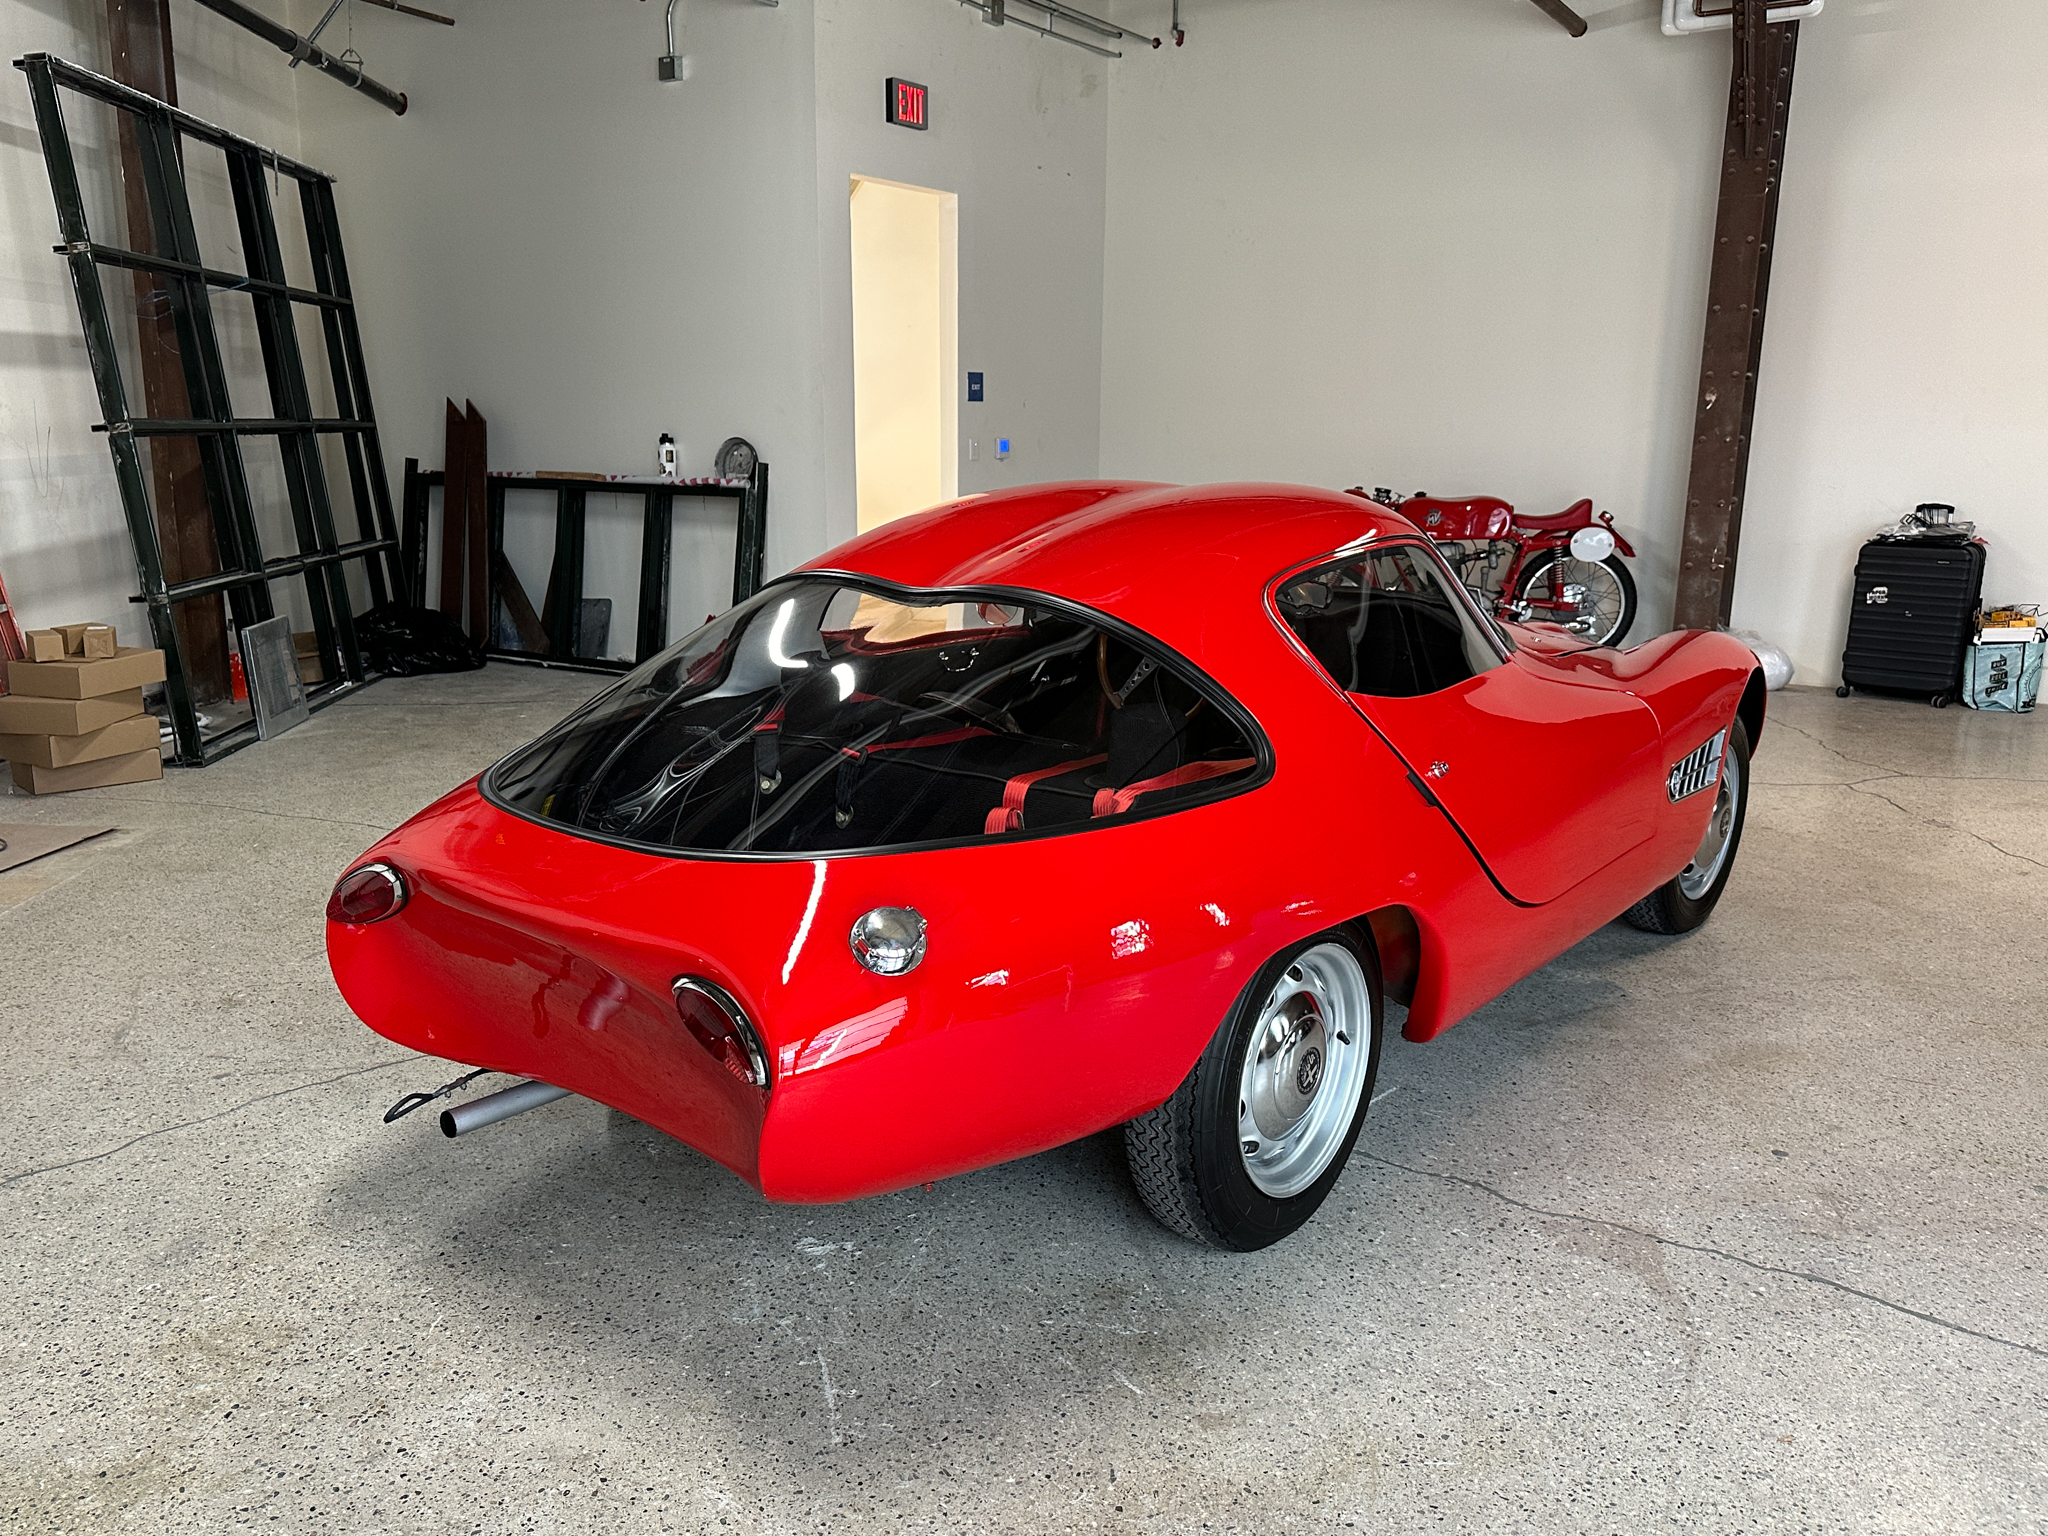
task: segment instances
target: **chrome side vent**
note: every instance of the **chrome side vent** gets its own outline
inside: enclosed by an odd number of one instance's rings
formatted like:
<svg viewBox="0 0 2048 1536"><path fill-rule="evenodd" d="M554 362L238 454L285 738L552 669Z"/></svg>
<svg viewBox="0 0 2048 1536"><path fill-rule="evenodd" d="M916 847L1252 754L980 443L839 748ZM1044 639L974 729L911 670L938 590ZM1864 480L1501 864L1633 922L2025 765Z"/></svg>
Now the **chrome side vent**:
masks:
<svg viewBox="0 0 2048 1536"><path fill-rule="evenodd" d="M1723 730L1684 757L1671 769L1667 782L1667 790L1670 801L1677 803L1718 783L1727 731Z"/></svg>

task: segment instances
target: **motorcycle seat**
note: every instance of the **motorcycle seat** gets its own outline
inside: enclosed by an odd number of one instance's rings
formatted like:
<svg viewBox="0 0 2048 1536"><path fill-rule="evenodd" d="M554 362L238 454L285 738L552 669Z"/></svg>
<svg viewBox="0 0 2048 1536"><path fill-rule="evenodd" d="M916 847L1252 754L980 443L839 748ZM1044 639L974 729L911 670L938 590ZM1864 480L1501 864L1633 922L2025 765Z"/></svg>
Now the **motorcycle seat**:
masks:
<svg viewBox="0 0 2048 1536"><path fill-rule="evenodd" d="M1518 514L1513 519L1518 526L1540 530L1565 530L1590 525L1593 521L1593 504L1590 498L1582 498L1563 511L1550 516Z"/></svg>

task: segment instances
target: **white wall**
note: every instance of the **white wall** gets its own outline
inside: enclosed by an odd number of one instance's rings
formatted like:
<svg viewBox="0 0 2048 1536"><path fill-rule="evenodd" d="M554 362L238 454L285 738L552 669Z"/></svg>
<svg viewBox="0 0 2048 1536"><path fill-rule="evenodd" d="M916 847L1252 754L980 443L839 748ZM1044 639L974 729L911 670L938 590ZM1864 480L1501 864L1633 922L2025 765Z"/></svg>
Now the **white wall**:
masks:
<svg viewBox="0 0 2048 1536"><path fill-rule="evenodd" d="M1921 501L1951 501L1989 541L1985 598L2048 602L2048 258L2048 7L2032 0L1832 0L1823 16L1804 27L1738 583L1735 622L1784 636L1807 682L1834 682L1846 630L1854 549L1871 530Z"/></svg>
<svg viewBox="0 0 2048 1536"><path fill-rule="evenodd" d="M148 643L146 619L126 598L139 587L105 438L88 429L102 418L86 358L67 266L51 249L57 238L56 216L23 75L0 68L0 565L26 628L83 620L114 623L124 644ZM293 83L282 55L187 0L172 4L180 104L193 113L290 155L299 152ZM6 61L43 50L103 73L109 72L104 5L88 0L4 0ZM64 100L96 239L127 244L120 208L118 153L109 137L110 118L66 93ZM193 154L189 172L202 234L218 237L208 249L232 267L240 260L224 175L204 154ZM253 332L228 320L222 340L233 383L261 391ZM118 323L132 327L134 295L126 274L108 270L104 286ZM265 413L260 391L243 407L250 414ZM137 378L132 408L143 409Z"/></svg>
<svg viewBox="0 0 2048 1536"><path fill-rule="evenodd" d="M659 0L451 0L453 31L357 6L355 39L377 76L414 94L403 120L309 73L186 0L173 0L181 89L192 110L334 171L389 462L440 463L442 396L472 397L491 420L496 466L636 470L670 429L697 470L728 433L750 436L774 467L769 566L781 570L854 530L848 179L862 173L960 195L960 367L987 373L989 402L959 407L962 437L1015 439L1011 461L961 460L962 490L1098 472L1190 480L1246 476L1495 493L1540 509L1591 494L1641 540L1646 634L1668 620L1727 67L1726 38L1663 39L1650 0L1586 0L1594 28L1575 42L1522 0L1200 0L1187 44L1108 63L934 0L685 0L688 83L658 83ZM2048 246L2048 8L2026 0L1837 0L1805 32L1735 617L1788 643L1806 681L1832 681L1854 548L1870 526L1923 498L1955 500L1992 538L1991 594L2048 598L2048 523L2030 510L2042 472L2048 334L2036 253ZM0 89L0 558L28 623L110 619L137 640L132 567L78 330L24 90ZM45 48L103 66L103 8L89 0L8 0L10 54ZM933 130L920 135L882 122L881 80L893 73L933 87ZM1164 0L1130 0L1124 14L1157 26ZM722 570L721 536L683 544ZM292 0L301 29L320 7Z"/></svg>
<svg viewBox="0 0 2048 1536"><path fill-rule="evenodd" d="M1113 66L1105 294L1103 472L1191 480L1249 476L1496 495L1541 511L1589 494L1640 541L1641 637L1669 624L1728 68L1728 37L1663 38L1650 0L1589 1L1590 33L1576 41L1521 0L1210 0L1191 13L1188 46ZM1838 0L1804 29L1735 617L1788 644L1806 682L1834 680L1855 546L1871 526L1922 499L1956 500L1993 535L1992 591L2048 598L2048 524L2027 514L2040 469L2047 333L2036 257L2048 225L2042 175L2048 124L2048 8L2022 0Z"/></svg>
<svg viewBox="0 0 2048 1536"><path fill-rule="evenodd" d="M1190 16L1187 46L1131 58L1113 68L1105 343L1103 472L1185 480L1252 478L1502 496L1529 510L1556 511L1583 494L1609 509L1644 551L1636 570L1653 620L1668 618L1675 564L1666 508L1683 482L1718 138L1701 126L1718 120L1727 80L1713 50L1662 39L1653 23L1599 26L1575 42L1531 4L1494 0L1274 0L1260 4L1210 2Z"/></svg>
<svg viewBox="0 0 2048 1536"><path fill-rule="evenodd" d="M1100 428L1104 187L1107 147L1107 61L1014 28L990 29L974 11L940 0L817 0L818 201L824 326L829 525L834 542L854 533L849 183L856 173L958 194L959 368L985 373L987 400L959 406L959 432L981 443L981 458L970 461L963 445L958 468L961 493L1096 474ZM922 133L890 125L883 118L884 81L895 75L930 87L932 128ZM1000 464L989 457L997 434L1013 438L1014 456Z"/></svg>
<svg viewBox="0 0 2048 1536"><path fill-rule="evenodd" d="M647 472L661 431L678 435L685 471L703 472L726 435L747 435L772 466L768 569L783 570L854 533L849 178L859 172L960 195L960 360L988 376L988 404L959 408L965 435L1014 438L1014 458L961 464L962 489L1094 473L1098 454L1106 79L1102 61L931 0L683 0L680 48L692 61L685 84L658 82L662 7L637 0L448 0L453 30L361 6L328 40L358 46L372 75L412 97L400 119L182 0L173 14L181 86L188 107L338 175L337 197L393 490L404 457L442 464L443 398L473 399L490 422L493 467ZM27 622L114 618L133 641L132 562L109 467L64 269L48 251L54 219L24 93L0 91L0 182L10 249L0 304L0 553ZM9 0L11 49L50 48L104 69L103 9L91 0ZM726 599L731 517L720 502L679 528L676 625ZM629 601L638 543L632 504L594 499L590 591ZM895 73L933 88L933 128L918 134L882 122L883 79ZM540 516L514 506L507 542L538 603L548 557ZM325 7L316 0L271 7L303 32ZM228 336L238 380L260 381L242 337ZM630 612L614 609L614 649L630 644Z"/></svg>
<svg viewBox="0 0 2048 1536"><path fill-rule="evenodd" d="M305 158L340 177L337 196L393 489L404 456L442 467L445 399L472 400L489 423L491 467L654 474L660 433L676 434L683 473L705 474L725 437L746 436L771 465L768 567L777 571L823 547L812 28L809 0L769 9L739 0L687 0L678 47L691 58L691 79L671 85L655 75L664 46L661 5L630 0L497 0L448 6L454 29L356 6L356 40L374 75L411 96L400 118L322 78L300 82ZM730 597L730 502L714 502L697 519L679 513L673 634ZM631 651L638 502L593 499L588 595L614 597L612 649ZM550 553L538 509L523 521L514 503L507 545L538 607ZM294 24L307 29L323 7L302 0Z"/></svg>
<svg viewBox="0 0 2048 1536"><path fill-rule="evenodd" d="M305 157L334 172L389 459L441 464L442 396L471 397L490 422L493 467L635 470L650 466L659 431L677 433L686 470L702 472L725 435L747 435L772 466L768 570L783 570L854 533L849 180L856 172L959 194L961 364L988 372L992 412L1020 446L1008 465L961 464L961 488L1094 472L1099 414L1100 283L1106 112L1099 60L980 25L972 13L922 0L789 0L772 10L739 0L685 0L679 48L692 59L686 83L659 83L660 4L496 0L458 9L453 31L358 8L357 41L379 79L412 93L409 113L398 119L320 80L301 84ZM932 87L933 128L921 134L882 121L883 79L894 73ZM301 0L300 26L319 9Z"/></svg>

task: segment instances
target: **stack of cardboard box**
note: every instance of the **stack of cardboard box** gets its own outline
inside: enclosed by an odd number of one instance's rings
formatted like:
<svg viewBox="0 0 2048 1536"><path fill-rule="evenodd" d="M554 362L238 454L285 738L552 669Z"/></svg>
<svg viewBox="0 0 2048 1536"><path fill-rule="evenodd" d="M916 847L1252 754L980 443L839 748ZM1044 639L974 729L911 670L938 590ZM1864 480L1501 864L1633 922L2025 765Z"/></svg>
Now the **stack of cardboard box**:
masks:
<svg viewBox="0 0 2048 1536"><path fill-rule="evenodd" d="M0 757L8 760L16 787L37 794L161 779L158 720L143 710L142 687L165 679L164 657L160 650L117 647L112 627L99 624L79 624L26 632L27 659L7 664L8 693L0 698Z"/></svg>

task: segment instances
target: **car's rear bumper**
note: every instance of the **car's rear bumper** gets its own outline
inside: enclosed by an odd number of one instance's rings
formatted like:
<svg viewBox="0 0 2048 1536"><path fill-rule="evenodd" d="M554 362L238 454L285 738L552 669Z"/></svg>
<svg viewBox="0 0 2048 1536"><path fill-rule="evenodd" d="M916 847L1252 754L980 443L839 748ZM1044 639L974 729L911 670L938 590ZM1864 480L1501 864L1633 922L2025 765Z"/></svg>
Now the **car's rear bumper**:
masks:
<svg viewBox="0 0 2048 1536"><path fill-rule="evenodd" d="M1284 911L1286 890L1249 902L1242 872L1218 867L1202 825L1240 814L1241 799L1123 828L969 848L824 860L735 861L658 856L594 842L516 817L487 802L471 784L445 798L366 853L401 870L412 894L400 913L370 925L328 924L329 960L346 1001L378 1033L426 1054L542 1080L614 1107L701 1150L776 1200L829 1201L888 1191L1040 1151L1129 1119L1171 1093L1257 961L1303 920ZM680 1026L670 987L684 973L706 976L737 998L766 1045L773 1078L768 1092L736 1079ZM859 913L881 904L917 905L932 925L931 953L910 978L874 977L852 960L845 937Z"/></svg>

